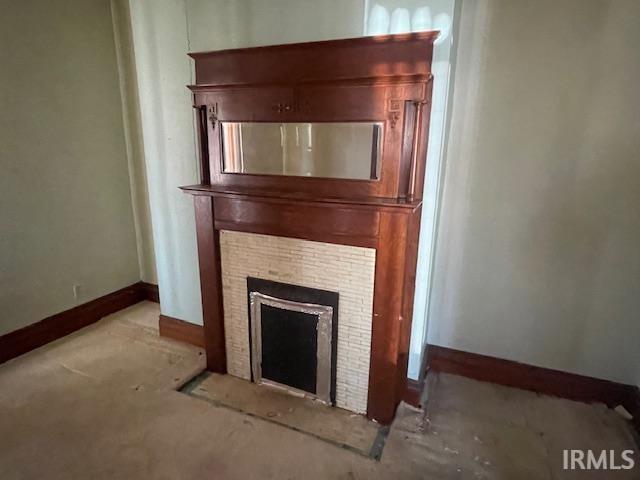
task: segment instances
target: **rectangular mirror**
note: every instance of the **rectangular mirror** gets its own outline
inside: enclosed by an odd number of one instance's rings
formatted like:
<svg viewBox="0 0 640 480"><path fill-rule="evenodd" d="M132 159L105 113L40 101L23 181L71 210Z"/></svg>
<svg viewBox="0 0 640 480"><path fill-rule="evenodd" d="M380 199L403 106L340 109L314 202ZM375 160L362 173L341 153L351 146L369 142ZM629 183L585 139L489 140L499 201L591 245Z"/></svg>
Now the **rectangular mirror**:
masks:
<svg viewBox="0 0 640 480"><path fill-rule="evenodd" d="M372 180L379 179L382 153L382 140L383 124L379 122L305 123L222 122L222 138L223 172L228 173L236 173Z"/></svg>

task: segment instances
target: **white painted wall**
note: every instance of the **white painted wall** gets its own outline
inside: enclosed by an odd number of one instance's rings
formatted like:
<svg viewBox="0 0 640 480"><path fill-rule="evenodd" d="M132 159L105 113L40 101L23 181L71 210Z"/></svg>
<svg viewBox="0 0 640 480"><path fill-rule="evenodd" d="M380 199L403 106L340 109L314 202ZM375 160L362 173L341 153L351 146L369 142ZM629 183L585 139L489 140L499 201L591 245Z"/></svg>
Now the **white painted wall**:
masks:
<svg viewBox="0 0 640 480"><path fill-rule="evenodd" d="M134 283L140 279L131 201L111 14L109 1L67 0L63 2L34 0L27 2L13 2L3 8L0 17L0 231L0 334L6 333ZM73 296L73 284L81 284L79 298Z"/></svg>
<svg viewBox="0 0 640 480"><path fill-rule="evenodd" d="M244 0L233 2L222 0L186 0L189 29L190 48L194 51L201 51L322 40L357 37L362 35L362 29L364 14L364 0L302 0Z"/></svg>
<svg viewBox="0 0 640 480"><path fill-rule="evenodd" d="M177 187L198 182L191 96L185 85L191 83L191 60L187 57L188 47L185 1L163 0L130 0L132 34L136 65L146 173L162 314L202 325L202 316L196 246L193 202L191 197L182 193Z"/></svg>
<svg viewBox="0 0 640 480"><path fill-rule="evenodd" d="M632 384L638 383L640 323L640 92L639 88L640 2L633 0L541 0L534 2L493 1L463 1L440 227L437 241L429 336L429 343Z"/></svg>

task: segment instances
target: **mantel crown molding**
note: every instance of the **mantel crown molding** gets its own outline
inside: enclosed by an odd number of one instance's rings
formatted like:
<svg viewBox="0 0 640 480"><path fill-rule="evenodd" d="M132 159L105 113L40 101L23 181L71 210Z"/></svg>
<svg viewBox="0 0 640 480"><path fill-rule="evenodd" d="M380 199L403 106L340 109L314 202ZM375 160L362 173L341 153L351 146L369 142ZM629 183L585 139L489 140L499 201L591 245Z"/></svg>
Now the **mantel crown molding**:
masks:
<svg viewBox="0 0 640 480"><path fill-rule="evenodd" d="M373 82L385 79L389 82L415 81L422 75L424 81L428 81L431 74L432 46L439 33L438 31L423 32L288 44L188 53L196 62L196 84L189 87L193 89L220 87L231 88L243 85L294 84L334 81L358 81Z"/></svg>

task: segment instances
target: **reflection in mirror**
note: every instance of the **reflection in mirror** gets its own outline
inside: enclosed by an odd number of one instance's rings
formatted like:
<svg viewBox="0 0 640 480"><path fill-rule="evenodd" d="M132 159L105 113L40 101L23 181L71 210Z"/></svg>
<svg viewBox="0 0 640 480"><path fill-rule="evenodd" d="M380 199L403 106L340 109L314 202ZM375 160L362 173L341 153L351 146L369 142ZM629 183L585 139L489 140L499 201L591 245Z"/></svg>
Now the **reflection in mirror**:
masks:
<svg viewBox="0 0 640 480"><path fill-rule="evenodd" d="M222 122L223 165L225 173L239 173L371 180L379 178L382 143L382 123L371 122L327 123L274 123Z"/></svg>

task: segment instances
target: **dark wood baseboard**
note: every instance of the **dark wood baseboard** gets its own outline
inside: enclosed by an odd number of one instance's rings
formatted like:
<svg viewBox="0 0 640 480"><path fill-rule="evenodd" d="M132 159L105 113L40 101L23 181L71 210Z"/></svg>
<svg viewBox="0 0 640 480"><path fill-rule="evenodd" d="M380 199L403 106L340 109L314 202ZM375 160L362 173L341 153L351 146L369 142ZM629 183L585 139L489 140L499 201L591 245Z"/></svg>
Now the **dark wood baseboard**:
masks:
<svg viewBox="0 0 640 480"><path fill-rule="evenodd" d="M407 381L407 385L403 399L407 403L415 407L420 408L421 406L421 399L423 391L424 381L409 379Z"/></svg>
<svg viewBox="0 0 640 480"><path fill-rule="evenodd" d="M4 362L58 339L95 322L108 315L146 299L144 290L139 282L65 311L54 315L15 331L0 336L0 363Z"/></svg>
<svg viewBox="0 0 640 480"><path fill-rule="evenodd" d="M452 349L429 344L427 356L427 368L434 371L454 374L479 380L588 403L601 402L612 408L621 405L633 416L632 423L640 434L640 389L635 386L544 368L507 360Z"/></svg>
<svg viewBox="0 0 640 480"><path fill-rule="evenodd" d="M204 330L202 326L194 324L167 316L163 315L160 315L159 322L159 329L160 335L169 338L179 341L197 346L201 348L205 348L205 343Z"/></svg>
<svg viewBox="0 0 640 480"><path fill-rule="evenodd" d="M459 375L479 380L532 391L544 394L590 403L595 402L601 402L613 407L620 405L628 405L636 387L605 380L544 368L507 360L452 349L433 345L428 346L428 366L431 370Z"/></svg>
<svg viewBox="0 0 640 480"><path fill-rule="evenodd" d="M419 373L419 377L417 380L407 379L407 384L403 400L407 403L415 407L419 408L423 407L422 403L423 391L425 387L425 380L427 372L427 364L428 356L426 350L423 355L422 362Z"/></svg>
<svg viewBox="0 0 640 480"><path fill-rule="evenodd" d="M160 303L158 285L145 282L140 282L140 288L144 291L145 299L156 303Z"/></svg>

